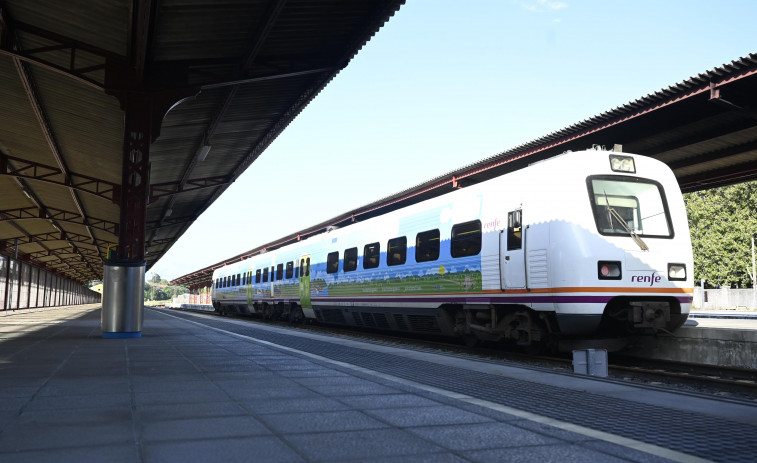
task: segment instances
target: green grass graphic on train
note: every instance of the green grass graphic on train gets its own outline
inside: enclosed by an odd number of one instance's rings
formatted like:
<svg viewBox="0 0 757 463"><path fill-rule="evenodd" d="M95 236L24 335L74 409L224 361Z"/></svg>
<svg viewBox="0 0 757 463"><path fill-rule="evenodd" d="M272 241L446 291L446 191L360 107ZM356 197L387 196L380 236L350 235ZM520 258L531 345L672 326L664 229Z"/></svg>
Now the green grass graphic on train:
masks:
<svg viewBox="0 0 757 463"><path fill-rule="evenodd" d="M480 292L482 288L482 276L479 270L467 270L455 273L446 273L443 268L439 273L420 276L406 276L399 278L378 279L360 282L336 282L328 285L328 295L333 296L360 295L413 294L456 293Z"/></svg>

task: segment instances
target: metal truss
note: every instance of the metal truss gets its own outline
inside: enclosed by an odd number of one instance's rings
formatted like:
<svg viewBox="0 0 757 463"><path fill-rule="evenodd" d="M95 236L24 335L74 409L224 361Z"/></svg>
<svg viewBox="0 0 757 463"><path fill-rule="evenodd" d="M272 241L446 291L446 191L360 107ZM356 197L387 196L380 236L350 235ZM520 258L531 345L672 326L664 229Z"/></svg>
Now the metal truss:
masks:
<svg viewBox="0 0 757 463"><path fill-rule="evenodd" d="M4 210L0 210L0 221L14 221L28 219L39 219L52 220L58 222L66 222L89 227L117 235L119 231L119 224L112 221L90 217L85 222L85 217L79 213L48 207L41 208L35 207L26 207Z"/></svg>
<svg viewBox="0 0 757 463"><path fill-rule="evenodd" d="M41 181L79 190L106 199L115 203L119 202L121 185L98 179L85 175L72 172L68 172L61 168L31 161L17 157L9 156L0 151L0 175L6 175L19 178Z"/></svg>

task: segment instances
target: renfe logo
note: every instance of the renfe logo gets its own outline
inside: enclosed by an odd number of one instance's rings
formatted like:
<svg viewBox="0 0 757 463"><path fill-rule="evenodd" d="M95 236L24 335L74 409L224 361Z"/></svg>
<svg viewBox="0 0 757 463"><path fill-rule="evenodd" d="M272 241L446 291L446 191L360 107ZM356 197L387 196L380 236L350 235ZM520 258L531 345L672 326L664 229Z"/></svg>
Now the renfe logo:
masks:
<svg viewBox="0 0 757 463"><path fill-rule="evenodd" d="M649 286L652 286L661 281L662 277L654 272L653 271L652 275L633 275L631 278L631 282L642 283L649 283Z"/></svg>

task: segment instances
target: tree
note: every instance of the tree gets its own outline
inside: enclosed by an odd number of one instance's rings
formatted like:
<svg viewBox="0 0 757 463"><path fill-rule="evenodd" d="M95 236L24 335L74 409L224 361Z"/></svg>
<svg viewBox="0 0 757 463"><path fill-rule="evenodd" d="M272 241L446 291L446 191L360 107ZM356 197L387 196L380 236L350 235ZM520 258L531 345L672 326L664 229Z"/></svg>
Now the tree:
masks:
<svg viewBox="0 0 757 463"><path fill-rule="evenodd" d="M159 274L155 273L154 272L150 280L152 282L158 284L161 282L161 278L160 278Z"/></svg>
<svg viewBox="0 0 757 463"><path fill-rule="evenodd" d="M747 270L751 271L751 238L757 234L757 182L751 182L736 185L691 193L684 195L688 217L694 255L694 280L706 279L709 286L751 286L752 282Z"/></svg>

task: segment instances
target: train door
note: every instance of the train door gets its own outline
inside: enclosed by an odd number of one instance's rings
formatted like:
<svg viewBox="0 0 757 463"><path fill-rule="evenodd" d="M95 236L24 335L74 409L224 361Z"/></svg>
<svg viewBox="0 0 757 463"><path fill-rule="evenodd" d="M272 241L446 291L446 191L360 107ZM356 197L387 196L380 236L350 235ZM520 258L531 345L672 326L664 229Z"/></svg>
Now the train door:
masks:
<svg viewBox="0 0 757 463"><path fill-rule="evenodd" d="M304 309L312 309L310 286L310 273L311 255L305 255L300 258L299 288L300 302L300 306Z"/></svg>
<svg viewBox="0 0 757 463"><path fill-rule="evenodd" d="M508 227L500 235L500 261L501 289L522 289L526 287L525 261L525 230L522 224L522 210L518 209L508 213Z"/></svg>

